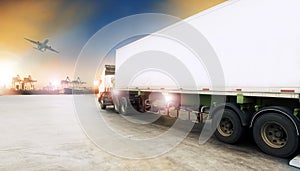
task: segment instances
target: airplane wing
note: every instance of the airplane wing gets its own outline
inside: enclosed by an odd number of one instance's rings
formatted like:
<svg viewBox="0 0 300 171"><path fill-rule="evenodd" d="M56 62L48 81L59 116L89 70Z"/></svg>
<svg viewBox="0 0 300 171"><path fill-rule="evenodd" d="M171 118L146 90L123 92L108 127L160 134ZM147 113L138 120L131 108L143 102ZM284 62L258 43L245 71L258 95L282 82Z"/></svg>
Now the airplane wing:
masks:
<svg viewBox="0 0 300 171"><path fill-rule="evenodd" d="M31 40L26 38L23 38L26 40L32 43L37 44L39 43L36 41Z"/></svg>
<svg viewBox="0 0 300 171"><path fill-rule="evenodd" d="M45 47L49 50L53 51L54 52L58 53L60 52L54 49L50 47L52 46L50 46Z"/></svg>

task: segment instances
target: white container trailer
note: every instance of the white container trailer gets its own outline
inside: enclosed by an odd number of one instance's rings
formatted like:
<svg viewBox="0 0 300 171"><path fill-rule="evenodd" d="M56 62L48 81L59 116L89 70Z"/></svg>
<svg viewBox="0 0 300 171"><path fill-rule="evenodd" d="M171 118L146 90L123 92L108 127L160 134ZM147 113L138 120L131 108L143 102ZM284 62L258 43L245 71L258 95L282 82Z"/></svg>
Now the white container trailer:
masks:
<svg viewBox="0 0 300 171"><path fill-rule="evenodd" d="M202 121L201 117L206 114L213 119L223 113L214 135L220 140L227 143L236 143L242 136L246 129L251 129L256 143L261 150L269 154L282 157L293 156L298 149L299 143L300 72L300 0L231 0L188 18L181 22L164 29L118 49L116 53L116 71L115 88L119 93L113 96L115 108L122 114L127 114L131 105L136 110L142 112L149 111L155 111L154 102L161 98L172 97L172 103L168 103L166 107L175 106L176 111L187 107L198 115L198 122ZM193 42L197 42L197 34L192 41L189 28L184 22L203 35L204 39L199 40L199 44L194 46ZM183 42L179 37L188 37L183 39L191 42ZM218 101L216 97L221 97L225 102ZM204 48L199 51L196 47Z"/></svg>

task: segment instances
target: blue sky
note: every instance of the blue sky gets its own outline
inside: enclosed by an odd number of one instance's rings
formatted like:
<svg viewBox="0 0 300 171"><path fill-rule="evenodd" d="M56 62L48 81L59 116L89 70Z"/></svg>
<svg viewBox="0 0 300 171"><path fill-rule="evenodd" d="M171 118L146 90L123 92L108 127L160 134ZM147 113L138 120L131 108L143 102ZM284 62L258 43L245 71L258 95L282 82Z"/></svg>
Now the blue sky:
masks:
<svg viewBox="0 0 300 171"><path fill-rule="evenodd" d="M38 87L46 86L51 80L59 80L63 79L67 76L73 77L74 66L77 58L82 48L89 39L99 30L106 25L114 21L133 14L150 13L162 13L184 18L225 0L191 0L187 1L177 0L54 0L43 0L39 1L31 0L4 0L0 2L1 17L0 15L0 68L2 68L0 75L1 80L0 84L5 84L9 85L11 81L11 77L18 74L22 77L29 75L38 80ZM61 52L57 54L48 51L42 52L33 49L33 45L23 39L25 37L35 40L42 41L49 37L49 45Z"/></svg>

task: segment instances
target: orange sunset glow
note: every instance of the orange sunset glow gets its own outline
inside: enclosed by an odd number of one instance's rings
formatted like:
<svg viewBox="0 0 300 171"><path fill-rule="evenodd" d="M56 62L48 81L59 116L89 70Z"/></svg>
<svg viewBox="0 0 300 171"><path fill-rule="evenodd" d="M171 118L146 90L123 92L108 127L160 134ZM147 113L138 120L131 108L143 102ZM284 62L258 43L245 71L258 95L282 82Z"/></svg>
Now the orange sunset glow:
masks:
<svg viewBox="0 0 300 171"><path fill-rule="evenodd" d="M185 18L202 11L214 6L221 3L227 1L225 0L190 0L186 1L178 0L168 0L176 7L172 10L174 11L178 14L176 15L182 18Z"/></svg>
<svg viewBox="0 0 300 171"><path fill-rule="evenodd" d="M118 19L136 13L143 13L143 8L147 8L146 12L157 12L170 14L181 18L185 18L215 5L225 0L191 0L187 1L173 0L168 0L157 2L146 2L150 4L153 3L153 7L145 6L130 6L130 4L123 4L113 3L109 1L100 1L96 3L92 1L82 1L78 0L72 1L59 1L45 0L41 1L27 0L18 1L13 0L11 1L0 1L0 8L1 12L0 19L0 73L1 78L0 85L9 87L11 83L11 77L18 75L22 77L30 75L37 80L37 87L41 87L48 84L53 80L61 80L66 78L66 76L73 76L76 59L87 40L98 30L105 25ZM57 49L61 52L58 54L50 52L41 52L35 49L35 45L23 39L28 38L37 41L42 41L49 38L49 44L55 49ZM136 9L136 12L131 13L130 8ZM125 8L121 5L129 5ZM109 4L111 9L106 8ZM110 10L115 8L120 10Z"/></svg>
<svg viewBox="0 0 300 171"><path fill-rule="evenodd" d="M37 78L38 78L40 85L48 84L49 80L44 79L48 77L59 77L56 79L60 79L71 73L73 66L70 66L68 61L62 60L63 56L59 56L51 53L44 54L34 51L33 45L28 42L24 41L24 37L29 37L32 39L42 41L46 38L50 38L51 44L55 43L55 39L58 35L63 34L71 27L80 23L86 19L86 17L90 15L93 7L85 4L83 1L76 2L69 4L62 10L63 1L33 1L25 0L23 1L1 1L0 4L1 13L0 20L0 59L1 83L8 85L11 83L11 77L20 74L20 76L24 77L30 74ZM57 68L61 68L62 73L57 73ZM73 61L69 62L74 66ZM78 11L82 11L79 14Z"/></svg>
<svg viewBox="0 0 300 171"><path fill-rule="evenodd" d="M69 5L63 10L61 10L61 6L63 1L31 1L26 0L22 1L1 1L0 4L1 13L0 20L0 34L1 38L0 43L0 49L4 49L8 51L20 52L26 50L28 47L28 42L23 41L23 37L28 36L37 39L41 40L47 37L51 37L64 32L65 30L82 21L93 11L91 6L84 5L84 1L80 1ZM80 13L77 11L81 11Z"/></svg>

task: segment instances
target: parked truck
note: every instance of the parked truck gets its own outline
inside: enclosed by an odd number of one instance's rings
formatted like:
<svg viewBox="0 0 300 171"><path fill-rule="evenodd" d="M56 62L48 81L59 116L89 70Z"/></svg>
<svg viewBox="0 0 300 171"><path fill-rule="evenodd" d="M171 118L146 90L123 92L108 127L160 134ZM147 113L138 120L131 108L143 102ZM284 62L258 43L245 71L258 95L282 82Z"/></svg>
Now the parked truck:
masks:
<svg viewBox="0 0 300 171"><path fill-rule="evenodd" d="M104 70L101 75L101 79L99 83L98 92L98 101L100 105L101 109L106 109L106 106L113 105L114 105L112 97L112 91L114 86L115 72L115 65L105 65L104 68Z"/></svg>
<svg viewBox="0 0 300 171"><path fill-rule="evenodd" d="M214 51L221 68L224 78L224 85L211 86L210 76L204 63L196 59L194 51L171 39L160 34L152 34L116 50L115 77L114 90L104 91L103 95L98 97L103 110L108 105L113 105L120 114L126 115L132 110L143 112L158 112L160 107L164 105L167 111L171 108L178 111L185 110L196 114L198 122L202 122L207 118L214 119L214 115L222 115L214 134L218 140L227 143L233 144L239 141L246 131L250 131L257 146L264 152L271 155L282 157L290 157L298 151L299 144L300 116L300 22L300 1L296 0L231 0L183 20L203 35ZM144 65L151 60L156 62L169 61L169 63L160 66L168 68L177 67L178 62L183 64L188 70L193 80L192 84L177 83L168 74L158 70L144 70L140 66ZM179 26L175 24L161 31L163 34ZM224 102L213 101L215 96L224 98ZM135 68L131 66L133 58L138 59ZM133 73L131 80L126 80L123 76L128 77L128 73ZM168 58L175 60L165 60L163 54ZM132 71L127 73L124 75L124 71ZM172 104L168 97L172 97ZM150 56L156 54L160 57ZM160 102L166 100L165 104Z"/></svg>

